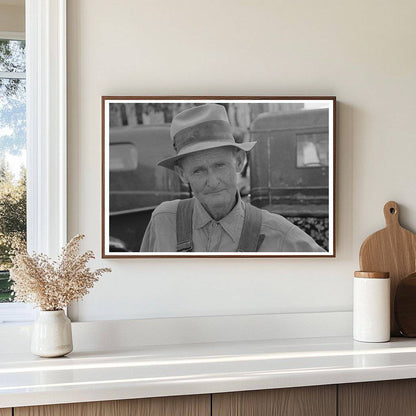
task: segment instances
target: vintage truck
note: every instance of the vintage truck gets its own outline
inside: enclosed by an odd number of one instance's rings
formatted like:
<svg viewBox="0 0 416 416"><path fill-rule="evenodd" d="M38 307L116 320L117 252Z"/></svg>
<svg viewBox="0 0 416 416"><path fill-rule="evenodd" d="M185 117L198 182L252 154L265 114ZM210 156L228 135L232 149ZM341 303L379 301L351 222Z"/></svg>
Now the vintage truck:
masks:
<svg viewBox="0 0 416 416"><path fill-rule="evenodd" d="M330 179L329 125L328 109L302 109L288 112L270 113L262 113L253 121L250 127L250 140L258 142L250 154L250 201L253 205L282 215L286 217L312 236L323 248L328 248L329 185Z"/></svg>
<svg viewBox="0 0 416 416"><path fill-rule="evenodd" d="M109 167L109 216L110 252L125 251L139 251L142 238L151 215L155 207L165 200L190 197L189 188L182 183L174 172L156 165L158 161L173 154L168 124L147 126L140 125L132 127L128 126L112 128L110 132Z"/></svg>

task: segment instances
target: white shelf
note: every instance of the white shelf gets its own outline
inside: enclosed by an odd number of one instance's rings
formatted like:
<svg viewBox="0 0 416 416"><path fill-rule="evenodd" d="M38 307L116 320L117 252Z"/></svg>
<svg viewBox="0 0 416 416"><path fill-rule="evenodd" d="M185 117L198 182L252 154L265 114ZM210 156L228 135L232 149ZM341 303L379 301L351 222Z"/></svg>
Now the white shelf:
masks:
<svg viewBox="0 0 416 416"><path fill-rule="evenodd" d="M227 342L216 342L193 344L154 346L147 345L133 348L104 351L80 351L59 359L39 359L28 353L5 353L0 355L0 407L5 407L136 398L278 388L410 378L416 377L416 340L397 338L388 343L368 344L355 342L349 337L321 338Z"/></svg>

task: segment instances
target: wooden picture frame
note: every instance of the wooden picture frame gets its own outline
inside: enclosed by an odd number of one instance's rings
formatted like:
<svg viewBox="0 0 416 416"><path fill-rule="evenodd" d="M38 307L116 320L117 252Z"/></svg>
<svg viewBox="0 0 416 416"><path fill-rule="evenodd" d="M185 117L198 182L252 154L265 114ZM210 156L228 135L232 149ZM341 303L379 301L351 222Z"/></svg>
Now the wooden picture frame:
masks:
<svg viewBox="0 0 416 416"><path fill-rule="evenodd" d="M195 257L294 257L335 257L336 96L102 96L102 258ZM175 228L176 199L193 199L196 205L204 207L210 220L209 209L192 189L192 181L182 181L174 171L157 165L159 160L176 155L170 135L170 123L182 111L203 105L211 109L213 104L224 107L236 145L256 141L241 171L235 173L243 216L249 202L261 210L261 227L255 236L259 241L256 251L235 251L237 235L233 236L234 224L227 232L226 221L230 218L213 220L209 223L220 226L220 233L212 234L206 229L193 232L192 251L177 252ZM202 112L202 107L185 114ZM239 221L235 229L241 230L242 226ZM205 153L199 153L206 164ZM193 159L186 155L180 161ZM156 216L161 228L156 229ZM161 226L159 219L166 221ZM221 199L224 191L220 190Z"/></svg>

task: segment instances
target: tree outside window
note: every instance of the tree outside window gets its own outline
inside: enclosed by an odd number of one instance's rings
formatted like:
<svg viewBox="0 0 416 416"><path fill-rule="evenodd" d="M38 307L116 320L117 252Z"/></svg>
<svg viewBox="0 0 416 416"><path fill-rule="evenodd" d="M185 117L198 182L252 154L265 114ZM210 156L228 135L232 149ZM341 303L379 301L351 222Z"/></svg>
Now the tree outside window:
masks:
<svg viewBox="0 0 416 416"><path fill-rule="evenodd" d="M0 302L9 302L13 300L10 286L8 270L11 266L10 256L14 244L19 240L26 240L26 113L26 70L25 41L0 39Z"/></svg>

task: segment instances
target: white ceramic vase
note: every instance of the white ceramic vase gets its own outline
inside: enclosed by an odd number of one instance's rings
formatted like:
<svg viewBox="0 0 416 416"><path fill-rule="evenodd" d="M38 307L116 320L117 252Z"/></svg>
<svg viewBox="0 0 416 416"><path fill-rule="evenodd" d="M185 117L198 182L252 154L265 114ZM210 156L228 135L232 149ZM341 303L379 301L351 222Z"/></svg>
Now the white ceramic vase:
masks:
<svg viewBox="0 0 416 416"><path fill-rule="evenodd" d="M32 353L41 357L50 357L48 358L64 356L73 350L71 322L62 309L57 311L39 311L39 316L35 321L33 327L31 347Z"/></svg>

